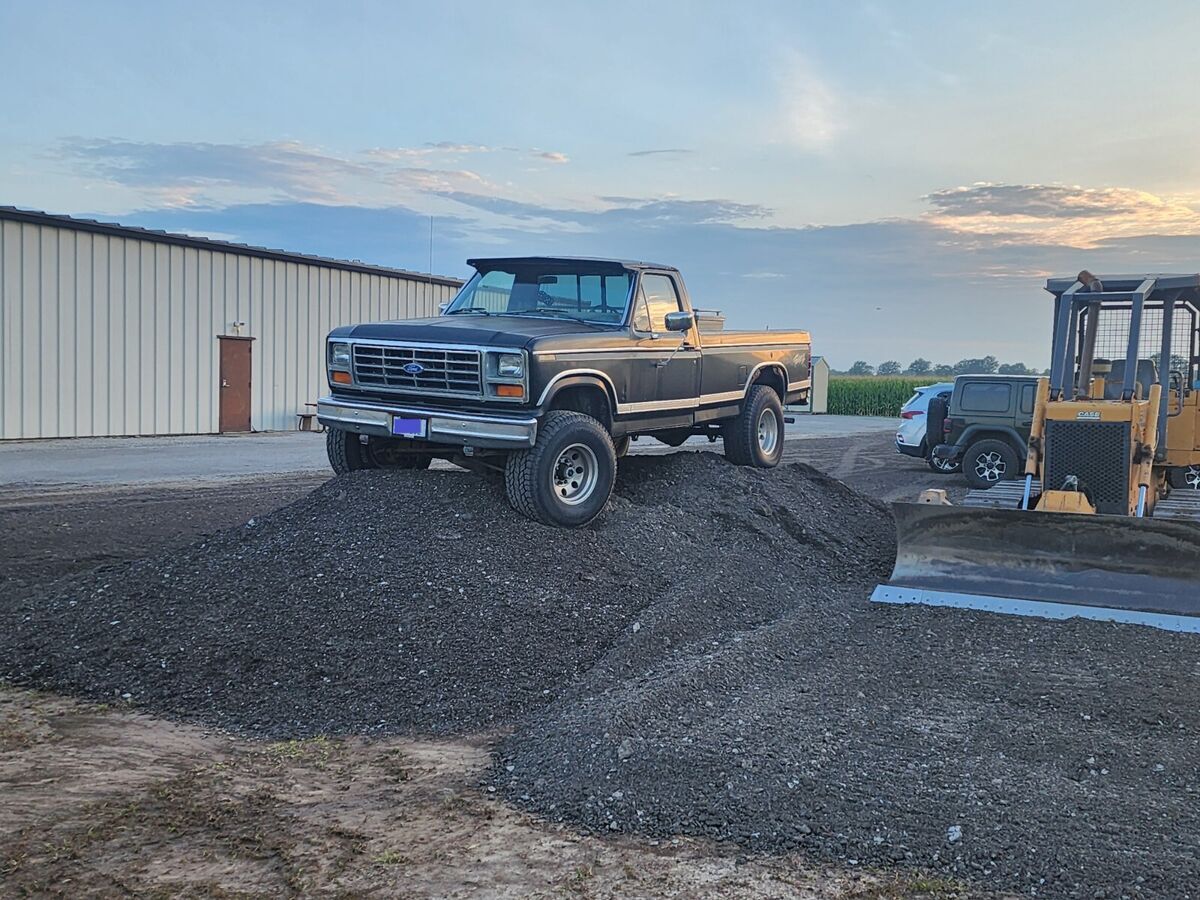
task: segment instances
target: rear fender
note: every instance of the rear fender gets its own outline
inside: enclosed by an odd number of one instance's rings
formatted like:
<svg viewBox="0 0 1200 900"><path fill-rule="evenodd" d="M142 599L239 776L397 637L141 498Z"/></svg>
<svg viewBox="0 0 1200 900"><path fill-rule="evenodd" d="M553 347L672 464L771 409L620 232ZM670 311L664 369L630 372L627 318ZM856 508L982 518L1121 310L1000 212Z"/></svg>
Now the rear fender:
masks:
<svg viewBox="0 0 1200 900"><path fill-rule="evenodd" d="M966 428L955 444L963 454L971 444L984 439L1001 439L1010 443L1018 452L1023 460L1027 454L1027 443L1024 437L1013 427L1000 425L971 425Z"/></svg>

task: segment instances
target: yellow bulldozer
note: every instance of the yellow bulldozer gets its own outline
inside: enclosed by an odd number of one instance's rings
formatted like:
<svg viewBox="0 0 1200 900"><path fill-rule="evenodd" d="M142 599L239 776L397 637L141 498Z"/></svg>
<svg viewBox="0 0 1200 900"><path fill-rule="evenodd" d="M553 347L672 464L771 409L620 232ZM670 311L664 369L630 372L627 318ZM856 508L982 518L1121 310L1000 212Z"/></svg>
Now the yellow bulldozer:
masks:
<svg viewBox="0 0 1200 900"><path fill-rule="evenodd" d="M921 503L893 503L897 534L897 558L891 579L876 588L871 600L887 603L919 603L1061 619L1079 617L1144 624L1177 631L1200 632L1200 336L1200 274L1095 276L1086 271L1073 278L1051 278L1045 288L1055 298L1050 375L1039 380L1024 477L970 493L959 507L946 503L943 492L926 492Z"/></svg>

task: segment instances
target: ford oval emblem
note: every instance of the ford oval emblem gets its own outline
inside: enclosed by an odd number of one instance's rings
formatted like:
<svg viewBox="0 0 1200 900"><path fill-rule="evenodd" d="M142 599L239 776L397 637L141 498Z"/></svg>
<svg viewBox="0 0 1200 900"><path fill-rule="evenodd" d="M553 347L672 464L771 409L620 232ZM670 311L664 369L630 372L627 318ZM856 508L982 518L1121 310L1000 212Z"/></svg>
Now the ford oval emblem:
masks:
<svg viewBox="0 0 1200 900"><path fill-rule="evenodd" d="M424 371L424 366L414 361L403 366L403 371L408 374L414 376L418 375Z"/></svg>

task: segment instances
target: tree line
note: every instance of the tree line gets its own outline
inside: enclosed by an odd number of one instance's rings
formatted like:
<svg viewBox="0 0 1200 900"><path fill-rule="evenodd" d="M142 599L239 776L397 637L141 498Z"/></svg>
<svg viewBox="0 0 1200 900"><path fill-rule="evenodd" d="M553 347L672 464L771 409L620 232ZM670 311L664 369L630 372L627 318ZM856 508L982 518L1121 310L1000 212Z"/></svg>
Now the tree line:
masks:
<svg viewBox="0 0 1200 900"><path fill-rule="evenodd" d="M874 366L862 360L855 361L849 369L834 373L855 376L895 376L899 375L949 377L966 374L1036 375L1048 374L1048 370L1038 370L1019 362L1002 364L996 357L990 355L982 358L963 359L953 364L935 364L925 358L917 358L906 367L896 360L886 360Z"/></svg>

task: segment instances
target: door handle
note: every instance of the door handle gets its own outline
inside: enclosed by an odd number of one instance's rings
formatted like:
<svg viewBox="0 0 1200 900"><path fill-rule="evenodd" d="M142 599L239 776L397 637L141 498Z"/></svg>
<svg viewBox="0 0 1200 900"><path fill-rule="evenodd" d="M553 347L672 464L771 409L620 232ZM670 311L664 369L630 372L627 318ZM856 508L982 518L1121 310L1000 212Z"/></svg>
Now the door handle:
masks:
<svg viewBox="0 0 1200 900"><path fill-rule="evenodd" d="M674 350L667 359L654 362L655 367L660 369L666 367L682 349L692 349L691 345L684 339Z"/></svg>
<svg viewBox="0 0 1200 900"><path fill-rule="evenodd" d="M227 380L222 379L220 386L222 388L227 388L230 386Z"/></svg>

